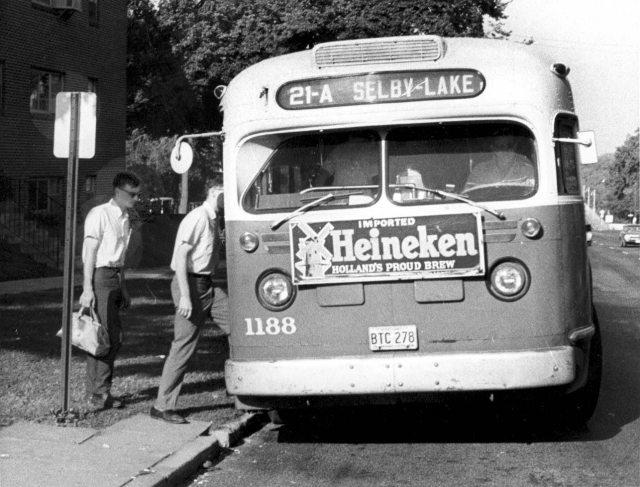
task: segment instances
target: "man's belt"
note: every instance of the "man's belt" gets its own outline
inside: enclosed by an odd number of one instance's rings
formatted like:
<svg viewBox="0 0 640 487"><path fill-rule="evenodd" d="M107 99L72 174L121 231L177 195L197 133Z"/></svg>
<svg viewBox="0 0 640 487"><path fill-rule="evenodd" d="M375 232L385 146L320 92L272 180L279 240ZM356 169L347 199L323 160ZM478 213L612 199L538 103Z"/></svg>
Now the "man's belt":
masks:
<svg viewBox="0 0 640 487"><path fill-rule="evenodd" d="M203 279L211 279L211 274L203 274L188 272L187 274L188 276Z"/></svg>

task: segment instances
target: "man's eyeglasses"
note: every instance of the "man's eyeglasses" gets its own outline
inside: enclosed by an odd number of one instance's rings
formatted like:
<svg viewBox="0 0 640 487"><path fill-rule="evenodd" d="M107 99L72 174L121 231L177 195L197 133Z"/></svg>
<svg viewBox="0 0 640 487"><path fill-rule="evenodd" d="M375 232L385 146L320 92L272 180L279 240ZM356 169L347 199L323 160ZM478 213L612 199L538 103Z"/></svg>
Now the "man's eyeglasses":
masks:
<svg viewBox="0 0 640 487"><path fill-rule="evenodd" d="M122 188L117 188L120 190L128 194L132 199L136 199L136 198L140 199L142 198L142 194L141 191L135 192L129 191Z"/></svg>

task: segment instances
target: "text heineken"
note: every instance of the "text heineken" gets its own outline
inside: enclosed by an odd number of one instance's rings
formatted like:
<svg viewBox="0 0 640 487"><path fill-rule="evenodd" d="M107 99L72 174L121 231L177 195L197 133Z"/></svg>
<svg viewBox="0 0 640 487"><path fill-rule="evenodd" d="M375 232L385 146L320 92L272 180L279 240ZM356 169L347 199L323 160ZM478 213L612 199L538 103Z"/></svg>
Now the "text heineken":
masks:
<svg viewBox="0 0 640 487"><path fill-rule="evenodd" d="M401 239L397 236L382 237L378 228L369 229L369 238L363 238L353 241L354 229L334 230L330 232L333 243L333 262L345 262L377 260L396 260L425 258L473 256L478 254L476 236L471 232L451 234L428 234L426 225L417 225L417 235L407 235Z"/></svg>
<svg viewBox="0 0 640 487"><path fill-rule="evenodd" d="M418 278L441 277L445 275L481 275L484 271L484 266L479 215L473 214L427 216L326 222L296 223L290 224L294 281L299 284L304 283L333 282L349 280L411 276Z"/></svg>

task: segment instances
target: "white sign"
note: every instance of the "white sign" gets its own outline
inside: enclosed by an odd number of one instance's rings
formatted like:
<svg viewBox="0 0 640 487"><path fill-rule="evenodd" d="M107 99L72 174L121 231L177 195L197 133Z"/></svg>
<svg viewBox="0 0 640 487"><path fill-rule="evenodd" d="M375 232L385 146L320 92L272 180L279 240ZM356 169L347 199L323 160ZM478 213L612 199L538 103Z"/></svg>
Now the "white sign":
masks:
<svg viewBox="0 0 640 487"><path fill-rule="evenodd" d="M96 93L86 92L80 93L79 108L78 153L78 158L85 159L93 158L95 154L97 99ZM60 158L69 158L69 153L71 130L71 92L59 92L56 97L56 113L54 135L54 156Z"/></svg>

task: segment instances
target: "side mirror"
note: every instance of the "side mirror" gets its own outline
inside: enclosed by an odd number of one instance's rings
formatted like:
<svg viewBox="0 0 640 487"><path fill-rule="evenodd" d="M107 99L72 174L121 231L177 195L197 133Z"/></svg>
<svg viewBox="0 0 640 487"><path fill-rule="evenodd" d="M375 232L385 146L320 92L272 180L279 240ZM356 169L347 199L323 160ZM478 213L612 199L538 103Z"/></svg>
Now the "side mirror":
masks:
<svg viewBox="0 0 640 487"><path fill-rule="evenodd" d="M171 153L170 160L172 169L179 174L185 173L191 166L193 159L193 148L186 142L181 141L175 145Z"/></svg>
<svg viewBox="0 0 640 487"><path fill-rule="evenodd" d="M578 148L579 148L580 160L582 164L593 164L598 162L597 149L596 151L595 135L594 131L582 131L578 133L578 140L580 140Z"/></svg>
<svg viewBox="0 0 640 487"><path fill-rule="evenodd" d="M593 164L598 162L595 140L595 133L592 131L582 131L577 134L577 139L565 138L553 138L553 142L577 144L581 164Z"/></svg>

